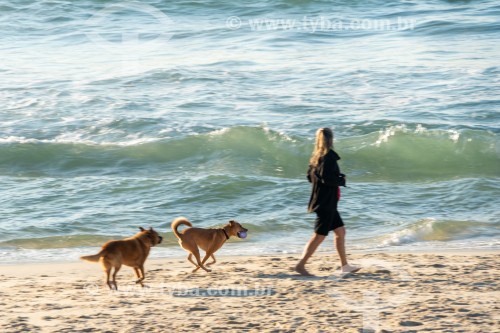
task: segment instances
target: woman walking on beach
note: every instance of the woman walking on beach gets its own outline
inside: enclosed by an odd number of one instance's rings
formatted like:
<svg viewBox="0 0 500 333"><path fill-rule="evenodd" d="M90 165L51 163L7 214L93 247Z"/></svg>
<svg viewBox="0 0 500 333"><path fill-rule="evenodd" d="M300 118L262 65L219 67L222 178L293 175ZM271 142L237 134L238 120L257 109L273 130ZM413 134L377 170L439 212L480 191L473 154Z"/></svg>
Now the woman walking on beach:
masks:
<svg viewBox="0 0 500 333"><path fill-rule="evenodd" d="M337 206L340 195L339 186L345 186L345 175L341 174L337 161L341 158L333 149L333 131L329 128L320 128L316 133L315 147L311 157L307 177L312 184L312 191L308 207L308 212L315 212L317 216L315 223L314 232L312 237L306 245L301 259L294 269L301 275L312 276L305 268L307 261L314 253L318 247L328 235L329 231L333 231L335 235L335 246L341 262L341 272L346 273L351 273L359 270L360 268L348 265L345 248L345 229L344 224L337 210Z"/></svg>

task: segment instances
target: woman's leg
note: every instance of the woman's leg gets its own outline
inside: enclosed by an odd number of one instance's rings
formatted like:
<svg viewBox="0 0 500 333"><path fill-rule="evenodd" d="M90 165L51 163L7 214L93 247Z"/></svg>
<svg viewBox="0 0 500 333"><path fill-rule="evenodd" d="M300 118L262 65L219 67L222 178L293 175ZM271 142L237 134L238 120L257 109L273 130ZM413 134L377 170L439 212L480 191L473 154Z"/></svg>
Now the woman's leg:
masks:
<svg viewBox="0 0 500 333"><path fill-rule="evenodd" d="M313 255L316 250L326 237L327 236L316 234L318 233L314 233L313 235L306 245L303 252L302 257L299 262L295 267L295 271L302 275L308 276L312 276L311 275L305 268L308 259Z"/></svg>
<svg viewBox="0 0 500 333"><path fill-rule="evenodd" d="M348 264L347 261L345 247L345 233L346 235L345 227L340 227L333 230L335 235L334 240L337 252L340 258L341 264L341 266L344 266Z"/></svg>
<svg viewBox="0 0 500 333"><path fill-rule="evenodd" d="M340 258L341 264L341 271L344 273L352 273L357 271L361 268L360 267L352 266L349 265L347 261L345 246L345 236L346 232L345 227L341 227L334 229L335 238L335 244L337 252Z"/></svg>

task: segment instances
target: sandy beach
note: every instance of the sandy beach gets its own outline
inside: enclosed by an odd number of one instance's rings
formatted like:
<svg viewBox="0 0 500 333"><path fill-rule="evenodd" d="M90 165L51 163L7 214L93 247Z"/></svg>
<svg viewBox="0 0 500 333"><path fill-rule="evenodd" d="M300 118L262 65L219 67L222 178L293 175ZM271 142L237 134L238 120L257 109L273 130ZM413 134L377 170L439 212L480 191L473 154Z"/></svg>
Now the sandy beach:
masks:
<svg viewBox="0 0 500 333"><path fill-rule="evenodd" d="M12 265L1 265L0 299L2 332L210 332L478 332L500 332L500 301L498 283L500 276L498 253L358 253L350 255L351 262L364 266L360 272L347 276L337 274L337 257L332 254L317 254L307 268L317 277L300 277L291 269L297 260L297 255L282 255L243 257L219 257L212 273L199 272L191 274L191 265L183 258L149 260L146 264L146 288L133 285L133 271L128 267L123 267L118 276L118 291L109 291L105 285L99 265L84 262Z"/></svg>

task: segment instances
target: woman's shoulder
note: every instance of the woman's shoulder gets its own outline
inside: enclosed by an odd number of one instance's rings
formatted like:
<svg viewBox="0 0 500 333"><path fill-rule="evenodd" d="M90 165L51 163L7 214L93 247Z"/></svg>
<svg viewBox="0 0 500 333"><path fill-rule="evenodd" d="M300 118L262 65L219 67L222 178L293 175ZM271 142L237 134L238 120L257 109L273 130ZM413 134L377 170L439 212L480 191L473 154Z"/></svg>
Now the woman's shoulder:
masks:
<svg viewBox="0 0 500 333"><path fill-rule="evenodd" d="M325 156L325 159L332 159L336 161L340 160L340 156L332 149L331 148Z"/></svg>

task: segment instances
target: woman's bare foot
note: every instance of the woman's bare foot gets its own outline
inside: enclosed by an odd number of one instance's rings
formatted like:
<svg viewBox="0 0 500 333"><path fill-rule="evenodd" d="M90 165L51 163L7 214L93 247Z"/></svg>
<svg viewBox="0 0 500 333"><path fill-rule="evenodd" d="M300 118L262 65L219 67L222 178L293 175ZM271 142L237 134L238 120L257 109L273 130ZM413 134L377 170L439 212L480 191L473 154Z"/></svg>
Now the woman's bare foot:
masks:
<svg viewBox="0 0 500 333"><path fill-rule="evenodd" d="M354 273L360 270L362 268L357 266L352 266L348 264L341 267L341 273Z"/></svg>
<svg viewBox="0 0 500 333"><path fill-rule="evenodd" d="M311 274L306 270L304 265L298 264L297 264L294 269L296 272L303 276L315 276Z"/></svg>

